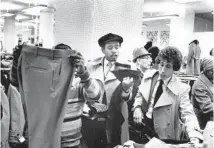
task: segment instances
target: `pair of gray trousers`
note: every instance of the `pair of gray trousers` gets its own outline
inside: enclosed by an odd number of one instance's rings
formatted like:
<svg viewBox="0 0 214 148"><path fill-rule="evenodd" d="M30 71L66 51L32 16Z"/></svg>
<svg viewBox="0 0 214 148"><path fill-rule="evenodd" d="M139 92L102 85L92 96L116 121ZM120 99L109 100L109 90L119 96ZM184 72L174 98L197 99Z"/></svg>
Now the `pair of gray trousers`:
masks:
<svg viewBox="0 0 214 148"><path fill-rule="evenodd" d="M68 89L73 80L74 70L71 63L72 57L75 57L76 52L73 50L54 49L56 50L42 48L33 46L24 45L22 49L21 55L19 59L18 68L18 76L20 93L23 101L25 114L27 123L27 128L28 148L60 148L60 140L63 120L67 103L67 95Z"/></svg>

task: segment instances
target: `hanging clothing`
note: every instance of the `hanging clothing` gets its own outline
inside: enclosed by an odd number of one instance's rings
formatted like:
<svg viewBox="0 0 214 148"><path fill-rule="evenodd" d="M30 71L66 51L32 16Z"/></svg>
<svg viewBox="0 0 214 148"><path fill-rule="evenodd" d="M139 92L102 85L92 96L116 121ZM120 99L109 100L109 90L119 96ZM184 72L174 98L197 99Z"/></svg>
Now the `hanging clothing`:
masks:
<svg viewBox="0 0 214 148"><path fill-rule="evenodd" d="M198 45L194 48L190 47L189 50L189 52L187 58L187 64L186 73L190 75L199 75L200 73L200 60L201 50L199 45Z"/></svg>
<svg viewBox="0 0 214 148"><path fill-rule="evenodd" d="M10 119L10 115L9 102L7 97L2 88L2 86L0 86L1 92L1 106L2 110L1 125L1 148L9 148L8 140L9 138L9 131Z"/></svg>
<svg viewBox="0 0 214 148"><path fill-rule="evenodd" d="M25 137L24 139L23 135L25 123L25 119L23 107L20 93L18 91L11 83L9 86L7 95L9 100L10 112L10 127L9 142L12 143L19 144L24 142L25 141Z"/></svg>

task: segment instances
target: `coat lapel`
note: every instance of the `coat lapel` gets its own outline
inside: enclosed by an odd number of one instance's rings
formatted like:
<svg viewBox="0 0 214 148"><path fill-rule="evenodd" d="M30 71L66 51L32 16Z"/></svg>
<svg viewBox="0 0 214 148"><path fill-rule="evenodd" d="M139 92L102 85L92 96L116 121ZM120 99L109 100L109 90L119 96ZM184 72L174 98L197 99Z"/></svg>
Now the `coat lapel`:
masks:
<svg viewBox="0 0 214 148"><path fill-rule="evenodd" d="M158 100L154 107L155 108L163 106L171 105L172 103L172 99L168 94L163 92L159 99Z"/></svg>
<svg viewBox="0 0 214 148"><path fill-rule="evenodd" d="M108 81L109 81L117 79L113 73L111 72L112 70L107 74L105 81L106 84Z"/></svg>
<svg viewBox="0 0 214 148"><path fill-rule="evenodd" d="M169 91L171 92L175 95L178 95L178 92L176 88L177 88L176 81L177 81L175 76L173 75L171 79L165 89L164 89L162 94L158 100L154 107L155 108L163 106L171 105L173 102L172 97L165 91Z"/></svg>
<svg viewBox="0 0 214 148"><path fill-rule="evenodd" d="M96 79L98 79L102 81L103 83L104 81L104 75L103 66L103 62L104 58L98 58L100 59L96 59L95 61L89 62L91 63L87 66L91 76L92 77Z"/></svg>

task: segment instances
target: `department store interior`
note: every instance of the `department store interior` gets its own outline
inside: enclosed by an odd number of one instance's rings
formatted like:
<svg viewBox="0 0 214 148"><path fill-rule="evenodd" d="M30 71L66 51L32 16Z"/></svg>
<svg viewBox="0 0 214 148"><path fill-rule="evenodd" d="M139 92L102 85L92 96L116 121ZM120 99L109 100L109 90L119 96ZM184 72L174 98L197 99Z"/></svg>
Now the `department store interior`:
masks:
<svg viewBox="0 0 214 148"><path fill-rule="evenodd" d="M120 42L120 47L118 59L123 62L127 62L134 66L133 57L136 58L141 53L134 53L136 48L145 48L148 43L152 44L151 46L157 47L161 50L167 47L175 47L182 53L182 64L180 70L175 72L177 76L185 83L190 86L190 92L188 92L191 98L194 83L197 81L201 73L188 73L186 69L190 52L190 44L194 43L200 46L200 54L199 59L208 58L213 58L214 54L214 0L0 0L0 42L1 64L1 88L3 84L5 94L8 95L8 92L12 92L9 85L14 83L11 79L15 76L18 92L20 92L20 81L22 81L22 87L31 87L30 84L34 85L34 80L40 80L31 88L38 87L40 81L49 82L46 80L53 79L51 83L57 85L49 89L58 90L58 82L61 83L61 77L58 81L53 70L57 69L56 73L60 73L63 68L58 68L57 62L50 66L48 62L40 64L43 60L39 59L37 64L46 66L47 65L51 67L54 74L50 77L48 76L49 72L45 73L43 79L40 71L38 74L28 71L27 74L29 84L24 82L25 71L23 62L25 57L25 63L30 58L23 54L22 61L16 58L14 53L19 45L41 48L42 49L54 50L56 45L63 44L80 53L86 62L96 59L103 56L105 47L102 47L99 42L100 38L110 33L114 34L113 38ZM116 147L118 145L124 145L125 142L133 146L133 142L125 141L114 144L106 142L106 148ZM47 148L58 148L60 144L54 141L52 145L48 141ZM26 88L26 92L20 94L22 104L26 98L26 93L32 92ZM36 148L35 144L37 140L27 140L22 131L25 141L33 141L30 148ZM30 112L26 106L25 106L19 115ZM210 87L212 90L211 102L213 106L213 77ZM138 136L132 136L133 139L127 139L140 143ZM15 148L22 147L29 148L25 145L15 145ZM3 101L1 101L2 112L5 113ZM93 147L93 146L84 145L77 148ZM78 147L73 142L70 147ZM119 41L117 34L122 38L122 42ZM44 134L42 142L46 137L49 134ZM55 140L59 140L60 136L55 136ZM134 147L142 147L142 145L134 145ZM7 140L2 145L12 141ZM37 93L44 90L40 88ZM38 125L32 124L36 129ZM20 67L22 71L16 71ZM44 114L48 116L47 110ZM212 125L212 129L207 131L214 131ZM41 142L39 148L43 147ZM23 80L19 78L22 75ZM32 119L35 123L38 121ZM13 61L16 59L17 64ZM65 72L69 71L68 67ZM126 80L126 84L130 81ZM11 110L11 118L13 113ZM29 126L31 121L29 118ZM154 143L159 143L155 140ZM43 86L49 86L49 84ZM5 97L1 95L1 98ZM109 140L107 135L107 141ZM43 104L36 102L41 105Z"/></svg>

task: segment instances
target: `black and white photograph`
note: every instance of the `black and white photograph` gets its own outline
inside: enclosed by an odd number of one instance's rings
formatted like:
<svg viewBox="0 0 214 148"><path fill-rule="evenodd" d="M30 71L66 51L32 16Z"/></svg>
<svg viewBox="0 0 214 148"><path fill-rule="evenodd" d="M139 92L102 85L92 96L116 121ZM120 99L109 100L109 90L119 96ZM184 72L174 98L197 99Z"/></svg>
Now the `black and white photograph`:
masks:
<svg viewBox="0 0 214 148"><path fill-rule="evenodd" d="M214 122L213 115L214 105L213 98L214 90L213 86L214 50L214 0L0 0L0 53L1 71L0 88L1 92L0 103L1 107L0 142L0 148L214 148Z"/></svg>

